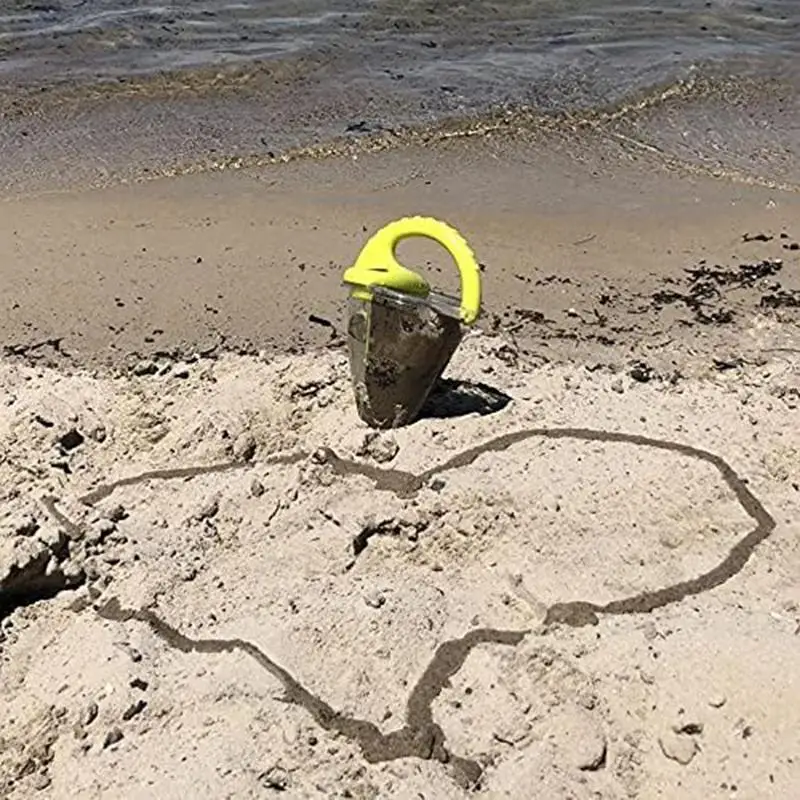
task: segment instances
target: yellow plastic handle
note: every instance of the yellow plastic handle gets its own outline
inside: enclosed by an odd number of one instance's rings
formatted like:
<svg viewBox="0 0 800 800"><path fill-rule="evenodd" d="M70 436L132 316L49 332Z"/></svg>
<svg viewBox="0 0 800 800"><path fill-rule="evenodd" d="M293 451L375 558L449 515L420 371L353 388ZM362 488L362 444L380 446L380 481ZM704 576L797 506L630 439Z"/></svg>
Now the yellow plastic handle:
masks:
<svg viewBox="0 0 800 800"><path fill-rule="evenodd" d="M357 276L374 265L381 264L381 271L389 275L395 274L400 282L406 281L412 286L414 278L421 288L426 286L424 280L399 264L395 256L396 248L402 240L416 236L426 237L442 245L450 254L459 270L461 285L460 319L466 325L474 324L480 314L481 298L480 270L473 252L467 242L456 229L437 219L428 217L408 217L390 223L373 235L362 250L355 265L345 275L345 281L359 283Z"/></svg>

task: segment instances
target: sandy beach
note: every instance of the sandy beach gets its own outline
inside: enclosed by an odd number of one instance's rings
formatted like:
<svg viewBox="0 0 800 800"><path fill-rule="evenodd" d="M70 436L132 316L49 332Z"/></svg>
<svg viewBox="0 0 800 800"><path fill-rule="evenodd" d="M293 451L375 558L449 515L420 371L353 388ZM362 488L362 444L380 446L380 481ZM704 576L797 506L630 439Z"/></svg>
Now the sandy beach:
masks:
<svg viewBox="0 0 800 800"><path fill-rule="evenodd" d="M491 136L457 137L398 149L93 188L9 195L0 205L0 269L6 313L0 320L0 615L0 796L10 798L296 797L403 798L795 798L800 787L800 221L800 198L793 188L685 166L590 130L579 143ZM406 214L432 214L454 224L469 239L484 268L485 313L462 344L419 423L391 432L372 432L356 417L344 345L342 272L377 227ZM399 254L451 289L456 274L436 248L409 242Z"/></svg>

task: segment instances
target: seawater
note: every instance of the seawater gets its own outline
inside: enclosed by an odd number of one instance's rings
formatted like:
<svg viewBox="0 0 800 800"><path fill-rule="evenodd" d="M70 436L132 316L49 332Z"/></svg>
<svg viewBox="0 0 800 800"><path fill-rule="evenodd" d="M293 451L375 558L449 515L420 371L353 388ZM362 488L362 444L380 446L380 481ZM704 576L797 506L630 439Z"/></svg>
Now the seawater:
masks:
<svg viewBox="0 0 800 800"><path fill-rule="evenodd" d="M149 2L122 0L6 0L0 7L0 186L73 175L95 179L137 172L153 172L222 159L267 159L294 148L396 132L402 126L433 127L454 119L467 126L501 112L576 118L622 110L648 145L687 158L737 169L757 168L768 180L800 183L797 158L800 135L800 0L678 0L671 2L604 0L272 0Z"/></svg>

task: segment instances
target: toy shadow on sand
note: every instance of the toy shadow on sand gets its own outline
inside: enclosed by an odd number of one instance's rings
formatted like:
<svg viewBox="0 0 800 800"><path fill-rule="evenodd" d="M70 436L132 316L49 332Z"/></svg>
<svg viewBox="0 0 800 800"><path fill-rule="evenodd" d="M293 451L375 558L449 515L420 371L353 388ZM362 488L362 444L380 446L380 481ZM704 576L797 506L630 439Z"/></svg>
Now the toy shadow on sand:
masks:
<svg viewBox="0 0 800 800"><path fill-rule="evenodd" d="M509 395L484 383L441 378L434 386L424 404L420 414L420 419L450 419L474 414L487 415L499 412L506 408L512 399Z"/></svg>

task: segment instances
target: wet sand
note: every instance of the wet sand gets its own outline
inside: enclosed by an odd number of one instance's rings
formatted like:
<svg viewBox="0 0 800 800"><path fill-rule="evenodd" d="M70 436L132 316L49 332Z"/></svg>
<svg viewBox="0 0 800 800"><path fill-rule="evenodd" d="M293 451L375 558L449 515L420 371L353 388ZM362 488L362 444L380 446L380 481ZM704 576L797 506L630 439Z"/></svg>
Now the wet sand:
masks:
<svg viewBox="0 0 800 800"><path fill-rule="evenodd" d="M3 204L0 220L0 265L9 311L0 322L0 332L7 352L28 352L58 363L119 365L163 353L178 358L229 348L250 352L298 351L340 342L344 296L339 279L371 232L395 217L419 213L440 216L465 232L485 267L485 326L511 325L524 344L554 357L567 356L592 334L603 334L608 342L634 348L663 336L727 336L725 326L679 325L687 309L654 307L652 296L703 260L725 266L767 258L784 258L780 279L791 290L797 283L799 195L700 174L683 174L656 158L629 152L610 139L589 135L570 150L567 142L538 147L500 137L457 139L381 153L297 161L269 167L193 175L101 189L16 197ZM434 246L407 244L401 254L411 263L430 269L434 282L454 290L456 273ZM722 304L756 309L765 291L729 293ZM745 235L769 234L771 241L744 241ZM328 321L332 328L311 321L311 316Z"/></svg>

